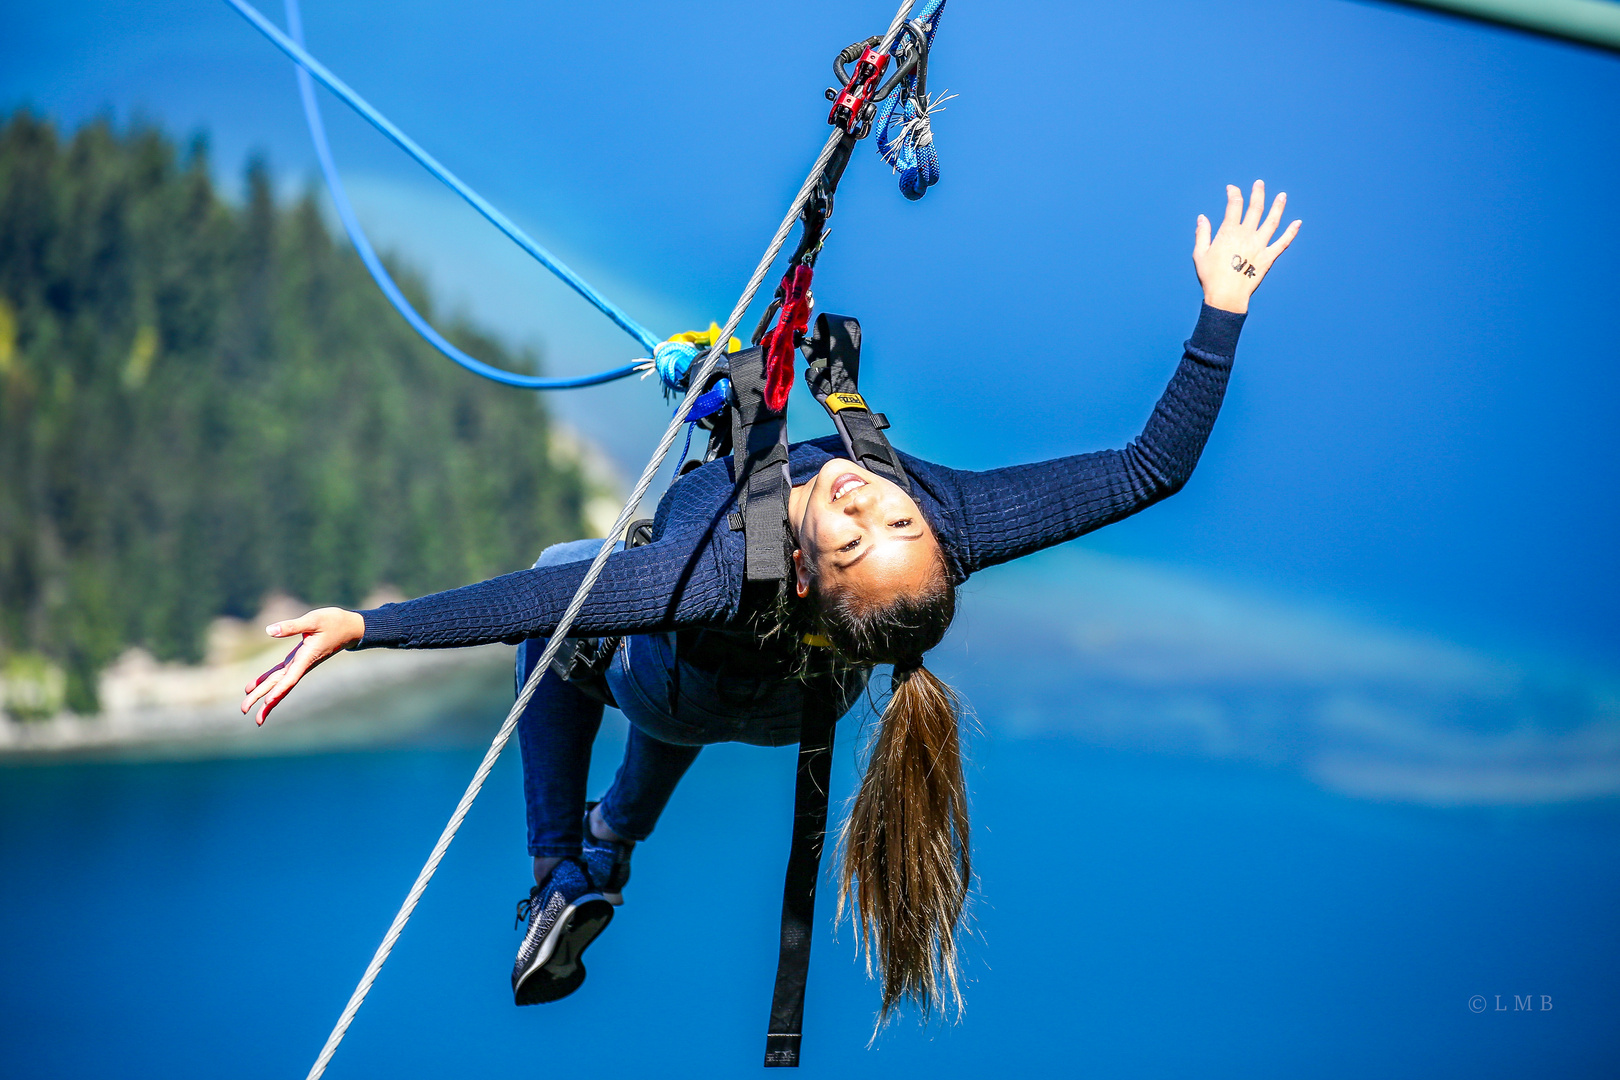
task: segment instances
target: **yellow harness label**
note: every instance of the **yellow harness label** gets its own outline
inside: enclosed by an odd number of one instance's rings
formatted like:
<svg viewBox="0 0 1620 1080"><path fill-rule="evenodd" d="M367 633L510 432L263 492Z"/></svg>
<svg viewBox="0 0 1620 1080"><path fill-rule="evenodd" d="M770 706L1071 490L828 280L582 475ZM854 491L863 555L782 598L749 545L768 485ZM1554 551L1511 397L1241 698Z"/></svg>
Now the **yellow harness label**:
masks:
<svg viewBox="0 0 1620 1080"><path fill-rule="evenodd" d="M840 411L847 408L858 408L870 411L863 398L857 393L834 393L829 395L826 400L827 407L830 412L835 414Z"/></svg>

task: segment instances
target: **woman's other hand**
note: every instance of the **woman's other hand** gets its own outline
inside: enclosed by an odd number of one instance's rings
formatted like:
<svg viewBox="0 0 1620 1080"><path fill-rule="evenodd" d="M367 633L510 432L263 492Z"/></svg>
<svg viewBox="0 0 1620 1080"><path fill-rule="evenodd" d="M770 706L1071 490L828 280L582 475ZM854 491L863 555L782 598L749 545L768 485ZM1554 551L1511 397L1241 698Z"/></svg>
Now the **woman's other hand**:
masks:
<svg viewBox="0 0 1620 1080"><path fill-rule="evenodd" d="M1251 296L1278 257L1290 245L1303 223L1299 220L1294 220L1274 243L1270 242L1280 223L1286 203L1286 192L1277 196L1263 222L1261 216L1265 202L1264 181L1256 180L1246 214L1241 190L1232 184L1227 187L1228 202L1223 222L1212 240L1210 220L1201 213L1197 219L1195 246L1193 257L1198 277L1203 287L1205 303L1212 307L1236 313L1246 313Z"/></svg>
<svg viewBox="0 0 1620 1080"><path fill-rule="evenodd" d="M264 673L245 687L241 711L247 715L262 700L262 707L256 721L261 726L273 708L283 699L308 671L335 653L361 640L365 632L364 619L357 613L339 608L314 609L298 618L270 625L266 633L279 638L301 636L301 640L282 662Z"/></svg>

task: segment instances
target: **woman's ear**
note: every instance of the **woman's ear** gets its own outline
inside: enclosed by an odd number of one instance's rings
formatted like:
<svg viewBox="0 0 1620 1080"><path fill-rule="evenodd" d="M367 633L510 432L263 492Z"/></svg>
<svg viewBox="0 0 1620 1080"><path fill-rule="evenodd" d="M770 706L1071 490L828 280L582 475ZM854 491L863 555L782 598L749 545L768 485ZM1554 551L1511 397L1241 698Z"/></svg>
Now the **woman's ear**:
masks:
<svg viewBox="0 0 1620 1080"><path fill-rule="evenodd" d="M801 549L795 549L792 553L795 575L795 588L797 596L802 599L807 596L810 582L810 575L804 561Z"/></svg>

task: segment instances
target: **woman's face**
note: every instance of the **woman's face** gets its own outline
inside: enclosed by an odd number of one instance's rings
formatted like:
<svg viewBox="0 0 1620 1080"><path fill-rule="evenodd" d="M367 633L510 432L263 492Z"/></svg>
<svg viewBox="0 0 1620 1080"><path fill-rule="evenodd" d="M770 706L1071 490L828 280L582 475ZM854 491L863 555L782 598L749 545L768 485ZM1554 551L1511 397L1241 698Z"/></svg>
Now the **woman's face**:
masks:
<svg viewBox="0 0 1620 1080"><path fill-rule="evenodd" d="M846 459L836 458L826 463L810 483L794 488L789 508L799 547L794 556L798 596L806 596L813 573L827 588L850 588L859 596L875 598L919 594L934 578L940 561L939 545L915 502L899 485Z"/></svg>

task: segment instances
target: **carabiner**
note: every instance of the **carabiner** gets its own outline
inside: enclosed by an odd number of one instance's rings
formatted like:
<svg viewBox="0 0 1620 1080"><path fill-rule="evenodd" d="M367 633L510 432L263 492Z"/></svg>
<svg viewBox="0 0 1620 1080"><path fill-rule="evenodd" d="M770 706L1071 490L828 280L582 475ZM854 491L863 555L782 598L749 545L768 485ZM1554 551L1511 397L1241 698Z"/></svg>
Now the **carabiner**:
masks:
<svg viewBox="0 0 1620 1080"><path fill-rule="evenodd" d="M870 100L875 103L881 102L889 96L900 83L908 77L921 65L925 68L928 49L926 36L916 21L902 23L902 29L912 40L912 49L902 55L897 48L893 53L900 65L890 79Z"/></svg>
<svg viewBox="0 0 1620 1080"><path fill-rule="evenodd" d="M845 64L856 61L868 50L880 43L882 39L878 34L867 39L853 43L840 52L833 61L833 69L837 83L842 87L847 87L851 80L844 68ZM829 90L829 96L837 92Z"/></svg>
<svg viewBox="0 0 1620 1080"><path fill-rule="evenodd" d="M876 36L848 45L833 60L834 74L844 89L827 89L826 96L834 104L827 121L859 139L869 134L877 106L918 70L925 71L928 48L927 36L918 20L902 23L902 32L909 42L899 43L887 53L879 53L876 48L882 39ZM896 61L896 69L885 83L879 83L891 59ZM856 64L853 76L846 71L845 65L853 60Z"/></svg>
<svg viewBox="0 0 1620 1080"><path fill-rule="evenodd" d="M859 138L869 131L871 116L874 110L873 95L877 89L879 82L891 59L890 54L878 52L875 48L868 47L863 50L856 64L854 73L833 100L833 106L828 117L828 122Z"/></svg>

